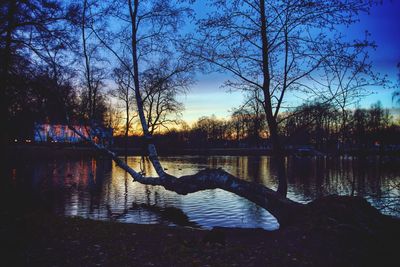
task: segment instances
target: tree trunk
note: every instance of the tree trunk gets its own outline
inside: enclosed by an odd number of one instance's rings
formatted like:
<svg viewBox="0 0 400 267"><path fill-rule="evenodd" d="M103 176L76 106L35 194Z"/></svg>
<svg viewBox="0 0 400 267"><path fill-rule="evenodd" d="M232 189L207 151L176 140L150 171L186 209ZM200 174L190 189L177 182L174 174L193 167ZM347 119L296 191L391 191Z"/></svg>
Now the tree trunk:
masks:
<svg viewBox="0 0 400 267"><path fill-rule="evenodd" d="M287 183L286 179L285 170L284 157L278 133L278 127L274 114L273 116L270 89L270 83L269 60L268 42L267 31L267 27L265 9L265 0L260 0L260 8L261 36L262 46L263 80L264 108L269 129L270 133L270 140L272 141L272 145L274 160L276 163L278 173L278 177L279 183L277 192L282 196L286 196L287 192Z"/></svg>
<svg viewBox="0 0 400 267"><path fill-rule="evenodd" d="M134 80L135 95L138 111L138 113L142 128L145 139L147 143L148 151L148 155L151 162L154 168L161 179L167 176L158 159L157 151L152 139L152 135L149 131L144 112L143 106L143 102L142 97L140 93L139 68L138 62L137 47L137 17L139 5L139 0L134 0L134 5L132 8L132 0L128 0L129 10L131 21L132 41L131 39L132 51L132 56Z"/></svg>
<svg viewBox="0 0 400 267"><path fill-rule="evenodd" d="M87 46L86 39L87 41L86 32L86 18L87 0L84 0L83 4L82 19L81 27L82 35L82 41L83 53L85 61L85 74L86 84L88 88L88 93L87 100L88 102L87 113L89 121L92 122L93 118L93 107L92 103L93 97L93 92L91 75L90 62L90 58L87 51Z"/></svg>
<svg viewBox="0 0 400 267"><path fill-rule="evenodd" d="M129 100L127 97L127 100L125 104L126 104L126 125L124 141L125 141L125 158L127 155L128 143L129 127L129 120L130 122L129 114Z"/></svg>

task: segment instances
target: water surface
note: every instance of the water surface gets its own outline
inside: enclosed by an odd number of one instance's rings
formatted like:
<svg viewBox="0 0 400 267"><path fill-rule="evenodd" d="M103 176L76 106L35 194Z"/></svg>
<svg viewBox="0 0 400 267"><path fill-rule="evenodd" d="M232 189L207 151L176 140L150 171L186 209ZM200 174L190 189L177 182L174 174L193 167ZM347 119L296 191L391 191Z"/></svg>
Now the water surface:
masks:
<svg viewBox="0 0 400 267"><path fill-rule="evenodd" d="M11 175L17 186L29 187L36 197L42 199L54 213L69 216L78 216L100 220L113 220L129 223L160 224L175 225L180 223L162 215L159 210L168 207L177 208L187 215L189 220L201 227L208 228L216 226L261 228L272 230L279 227L277 221L270 213L245 199L219 189L202 191L184 196L166 190L158 186L148 186L133 182L130 176L108 159L86 157L77 159L60 159L33 161L23 165L13 167ZM400 180L400 165L380 159L359 160L348 157L334 158L300 158L288 157L286 161L286 169L288 180L288 197L299 202L306 203L318 197L330 194L353 195L363 196L372 204L386 213L399 216ZM168 173L178 176L192 174L205 168L222 168L236 176L246 180L263 184L273 189L277 188L277 179L276 170L270 156L178 156L176 157L160 157L162 164ZM155 173L148 161L142 161L140 157L128 157L128 164L135 169L144 171L148 176L155 176Z"/></svg>

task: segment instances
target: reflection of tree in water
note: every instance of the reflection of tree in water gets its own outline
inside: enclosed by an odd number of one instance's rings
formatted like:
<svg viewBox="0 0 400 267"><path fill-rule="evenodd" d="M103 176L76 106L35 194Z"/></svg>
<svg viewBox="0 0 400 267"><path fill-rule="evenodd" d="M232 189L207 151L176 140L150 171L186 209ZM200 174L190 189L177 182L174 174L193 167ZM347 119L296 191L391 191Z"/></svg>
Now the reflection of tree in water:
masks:
<svg viewBox="0 0 400 267"><path fill-rule="evenodd" d="M234 169L235 170L234 175L238 177L244 177L242 178L249 181L254 179L254 175L253 177L252 172L251 166L249 169L249 157L245 156L240 156L242 157L237 156L239 157L235 157L236 165ZM229 169L224 167L223 167L225 169Z"/></svg>
<svg viewBox="0 0 400 267"><path fill-rule="evenodd" d="M250 157L250 167L248 168L249 172L249 177L253 182L260 183L261 167L262 169L260 162L261 164L261 160L260 157ZM247 158L249 158L248 156Z"/></svg>
<svg viewBox="0 0 400 267"><path fill-rule="evenodd" d="M397 163L390 160L386 162L379 157L379 159L373 158L369 158L363 159L364 163L360 165L368 166L368 168L361 168L364 172L366 188L364 195L367 199L376 204L375 206L380 210L386 213L399 216L400 212L400 176Z"/></svg>
<svg viewBox="0 0 400 267"><path fill-rule="evenodd" d="M103 160L99 161L97 158L86 159L88 158L72 159L61 158L48 161L35 162L35 164L31 165L32 175L28 176L33 178L28 180L32 186L32 191L38 194L37 198L41 199L42 203L51 210L59 214L74 215L80 214L84 210L89 209L84 213L92 211L99 205L104 177L108 173L109 175L111 168L111 161Z"/></svg>
<svg viewBox="0 0 400 267"><path fill-rule="evenodd" d="M107 198L110 198L109 191L110 193L110 183L106 183L107 179L109 182L112 168L112 161L108 159L98 158L90 158L86 163L89 169L88 176L88 181L87 190L81 190L81 195L80 199L85 202L85 201L89 201L89 206L83 202L81 207L85 210L87 206L88 206L89 211L88 213L98 218L102 216L101 208L103 195L104 195L104 187L107 186Z"/></svg>
<svg viewBox="0 0 400 267"><path fill-rule="evenodd" d="M400 213L400 183L397 179L397 181L390 180L387 186L387 189L384 194L379 197L377 201L380 203L379 208L381 211L398 216Z"/></svg>
<svg viewBox="0 0 400 267"><path fill-rule="evenodd" d="M301 190L303 195L309 197L314 195L313 189L311 185L311 180L315 177L313 161L307 158L301 159L292 158L294 159L293 164L292 180L288 180L289 184L289 186L292 181L296 186L292 186L293 190Z"/></svg>
<svg viewBox="0 0 400 267"><path fill-rule="evenodd" d="M295 198L301 201L308 201L326 195L332 194L360 196L365 197L374 203L378 208L385 205L385 199L399 200L399 190L395 191L389 184L393 184L393 180L398 180L399 176L399 170L395 168L388 168L375 158L337 157L326 157L322 158L307 158L301 159L293 158L289 158L289 163L287 167L289 186L289 191L293 193ZM396 204L389 204L389 206L396 206Z"/></svg>
<svg viewBox="0 0 400 267"><path fill-rule="evenodd" d="M352 180L350 176L351 174L351 167L352 160L345 157L341 157L337 158L332 158L330 161L331 164L328 165L328 176L326 177L325 194L333 194L350 195L352 186Z"/></svg>
<svg viewBox="0 0 400 267"><path fill-rule="evenodd" d="M315 175L316 173L315 186L315 194L317 198L323 196L324 194L323 186L326 175L326 158L317 158L316 163L316 170Z"/></svg>

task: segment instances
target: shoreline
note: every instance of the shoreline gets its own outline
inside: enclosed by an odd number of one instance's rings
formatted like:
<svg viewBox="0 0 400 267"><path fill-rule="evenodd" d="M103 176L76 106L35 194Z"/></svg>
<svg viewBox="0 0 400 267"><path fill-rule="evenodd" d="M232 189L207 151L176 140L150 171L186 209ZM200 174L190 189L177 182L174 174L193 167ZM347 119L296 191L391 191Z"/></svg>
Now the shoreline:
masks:
<svg viewBox="0 0 400 267"><path fill-rule="evenodd" d="M15 157L21 157L66 156L72 156L76 155L81 156L98 156L103 154L90 146L84 146L80 145L74 146L62 144L43 145L27 144L23 145L11 145L5 148L5 154ZM196 155L203 156L272 156L271 151L264 148L219 148L197 149L159 149L159 156L183 156L187 155L192 156ZM320 153L313 155L298 156L294 153L287 151L286 156L294 156L299 158L326 157L330 157L351 156L364 158L367 157L390 157L396 159L400 159L400 154L396 152L394 153L379 153L373 152L362 154L352 153L338 154ZM130 148L127 152L127 156L142 156L142 149ZM113 147L111 150L122 156L123 156L125 149Z"/></svg>

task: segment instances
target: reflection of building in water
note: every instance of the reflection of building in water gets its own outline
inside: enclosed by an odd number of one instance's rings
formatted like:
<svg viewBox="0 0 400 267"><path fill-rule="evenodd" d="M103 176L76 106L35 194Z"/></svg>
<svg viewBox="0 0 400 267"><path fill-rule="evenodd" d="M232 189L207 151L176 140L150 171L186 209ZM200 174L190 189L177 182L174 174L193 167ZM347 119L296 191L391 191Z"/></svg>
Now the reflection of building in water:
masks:
<svg viewBox="0 0 400 267"><path fill-rule="evenodd" d="M78 143L83 141L81 137L72 130L66 125L58 124L43 124L35 123L34 128L34 142L49 142L72 143ZM113 144L113 128L97 127L93 130L90 126L78 125L72 126L79 132L87 138L92 135L94 141L97 143L101 140L102 143L107 144Z"/></svg>

